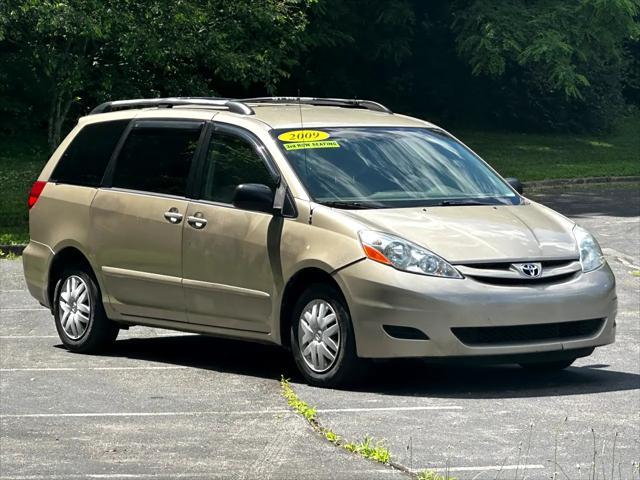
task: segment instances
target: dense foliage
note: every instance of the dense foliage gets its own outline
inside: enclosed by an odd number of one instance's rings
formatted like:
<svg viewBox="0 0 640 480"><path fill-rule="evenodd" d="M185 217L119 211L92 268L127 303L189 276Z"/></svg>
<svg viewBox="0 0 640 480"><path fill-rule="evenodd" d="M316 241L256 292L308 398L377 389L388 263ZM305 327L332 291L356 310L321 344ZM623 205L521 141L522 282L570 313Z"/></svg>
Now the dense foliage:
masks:
<svg viewBox="0 0 640 480"><path fill-rule="evenodd" d="M170 95L211 95L222 91L221 85L226 81L244 89L256 82L268 91L274 91L278 80L285 76L295 61L295 52L306 25L307 0L207 0L149 1L127 0L1 0L0 16L5 36L0 45L0 76L2 110L10 109L21 116L28 112L29 121L40 120L48 125L50 145L58 144L63 123L74 105L79 113L98 102L113 98Z"/></svg>
<svg viewBox="0 0 640 480"><path fill-rule="evenodd" d="M508 128L574 130L607 129L622 112L626 100L638 103L639 19L640 4L639 0L456 0L379 0L323 0L310 11L307 41L308 49L292 77L312 93L379 98L397 108L459 123L486 124Z"/></svg>
<svg viewBox="0 0 640 480"><path fill-rule="evenodd" d="M48 129L50 145L56 145L68 121L105 99L167 95L220 95L290 94L374 98L394 108L449 122L527 129L586 130L607 129L630 104L638 104L640 97L639 0L429 0L179 0L168 2L153 0L0 0L0 117L4 129L20 128L20 121L37 122Z"/></svg>

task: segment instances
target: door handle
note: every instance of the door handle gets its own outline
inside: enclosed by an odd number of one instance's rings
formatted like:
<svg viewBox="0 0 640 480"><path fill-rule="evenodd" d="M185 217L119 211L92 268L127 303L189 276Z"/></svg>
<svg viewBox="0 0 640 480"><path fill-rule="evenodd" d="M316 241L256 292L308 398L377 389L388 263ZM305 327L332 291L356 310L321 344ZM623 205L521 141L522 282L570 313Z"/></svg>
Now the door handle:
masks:
<svg viewBox="0 0 640 480"><path fill-rule="evenodd" d="M182 221L183 217L183 214L179 213L178 209L175 207L171 207L168 211L164 212L164 218L173 224L178 224Z"/></svg>
<svg viewBox="0 0 640 480"><path fill-rule="evenodd" d="M207 219L203 218L202 213L198 212L195 215L187 217L187 221L189 225L196 229L200 229L204 228L207 224L208 223Z"/></svg>

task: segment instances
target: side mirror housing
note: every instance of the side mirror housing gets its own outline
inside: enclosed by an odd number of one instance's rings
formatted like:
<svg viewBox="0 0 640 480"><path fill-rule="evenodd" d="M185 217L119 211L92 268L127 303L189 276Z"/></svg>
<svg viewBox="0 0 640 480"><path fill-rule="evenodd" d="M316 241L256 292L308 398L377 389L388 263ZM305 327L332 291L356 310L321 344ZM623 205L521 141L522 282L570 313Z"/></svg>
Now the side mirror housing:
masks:
<svg viewBox="0 0 640 480"><path fill-rule="evenodd" d="M235 189L233 199L233 205L237 208L251 211L255 211L274 214L274 193L272 189L266 185L262 184L248 183L238 185Z"/></svg>
<svg viewBox="0 0 640 480"><path fill-rule="evenodd" d="M517 178L513 177L509 177L505 179L509 184L517 193L522 194L523 194L523 186L521 182Z"/></svg>

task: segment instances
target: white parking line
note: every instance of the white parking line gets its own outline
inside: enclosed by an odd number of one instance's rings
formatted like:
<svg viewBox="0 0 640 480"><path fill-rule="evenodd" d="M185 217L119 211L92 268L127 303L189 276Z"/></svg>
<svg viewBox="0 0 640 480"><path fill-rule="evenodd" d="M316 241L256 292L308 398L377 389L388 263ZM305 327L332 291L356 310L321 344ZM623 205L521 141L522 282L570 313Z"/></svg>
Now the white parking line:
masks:
<svg viewBox="0 0 640 480"><path fill-rule="evenodd" d="M155 474L151 473L141 474L76 474L54 475L31 475L9 476L1 476L0 480L52 480L77 478L80 479L88 478L95 479L124 479L169 478L214 478L215 475L203 473L187 474Z"/></svg>
<svg viewBox="0 0 640 480"><path fill-rule="evenodd" d="M27 414L0 414L0 419L9 418L53 418L78 417L82 418L91 417L148 417L207 416L232 415L241 416L252 415L287 414L296 415L292 410L282 409L267 409L263 410L233 411L196 411L188 412L184 411L180 412L118 412L86 413L49 413Z"/></svg>
<svg viewBox="0 0 640 480"><path fill-rule="evenodd" d="M0 314L1 312L18 311L44 311L48 312L49 310L50 309L42 308L26 308L19 307L15 308L1 308L0 310Z"/></svg>
<svg viewBox="0 0 640 480"><path fill-rule="evenodd" d="M471 472L494 471L504 471L523 470L543 469L546 468L542 465L536 464L531 465L508 465L500 466L502 465L484 466L472 466L458 467L440 468L428 467L427 470L436 470L442 472L448 471L451 472Z"/></svg>
<svg viewBox="0 0 640 480"><path fill-rule="evenodd" d="M60 338L56 335L2 335L4 336L0 336L0 339L34 339L55 338Z"/></svg>
<svg viewBox="0 0 640 480"><path fill-rule="evenodd" d="M55 371L68 371L91 370L164 370L187 369L192 367L184 366L141 366L137 367L84 367L80 368L72 367L45 367L39 368L35 367L29 368L0 368L0 372L14 372Z"/></svg>
<svg viewBox="0 0 640 480"><path fill-rule="evenodd" d="M218 415L251 415L274 414L280 414L295 413L291 410L285 409L267 409L263 410L235 411L192 411L170 412L98 412L76 413L42 413L20 414L0 414L0 418L46 418L69 417L151 417L174 416L195 416ZM390 407L368 408L322 409L317 410L318 413L332 412L351 412L388 411L393 411L438 410L459 410L463 407L455 406L422 406L418 407Z"/></svg>
<svg viewBox="0 0 640 480"><path fill-rule="evenodd" d="M179 337L194 336L199 334L194 334L182 332L174 331L176 332L171 331L170 333L164 334L158 334L151 336L143 336L132 334L124 334L118 337L119 340L130 339L149 339L158 338ZM59 335L0 335L0 339L40 339L59 338Z"/></svg>
<svg viewBox="0 0 640 480"><path fill-rule="evenodd" d="M205 478L209 479L219 477L220 471L204 473L142 473L138 474L116 473L109 474L99 473L52 475L32 475L0 476L0 480L51 480L74 479L144 479L167 478ZM398 471L387 468L380 468L378 469L373 469L357 471L361 475L387 473L394 476L398 476Z"/></svg>
<svg viewBox="0 0 640 480"><path fill-rule="evenodd" d="M349 413L358 412L390 411L413 411L436 410L463 410L461 406L444 405L442 406L423 406L401 407L381 407L359 408L346 408L324 409L317 409L317 413L332 413L351 412Z"/></svg>

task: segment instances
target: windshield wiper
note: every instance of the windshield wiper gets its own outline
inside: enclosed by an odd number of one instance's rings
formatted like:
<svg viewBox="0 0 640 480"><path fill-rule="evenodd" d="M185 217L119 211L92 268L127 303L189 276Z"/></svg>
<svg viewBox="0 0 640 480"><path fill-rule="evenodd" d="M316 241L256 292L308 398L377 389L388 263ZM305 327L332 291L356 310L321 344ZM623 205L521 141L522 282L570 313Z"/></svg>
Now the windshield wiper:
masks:
<svg viewBox="0 0 640 480"><path fill-rule="evenodd" d="M461 201L453 200L444 200L433 205L435 206L479 206L494 205L493 203L489 203L472 200L459 200Z"/></svg>
<svg viewBox="0 0 640 480"><path fill-rule="evenodd" d="M366 209L383 208L383 206L378 204L364 202L354 201L327 201L325 202L318 202L322 205L334 208L349 209Z"/></svg>

